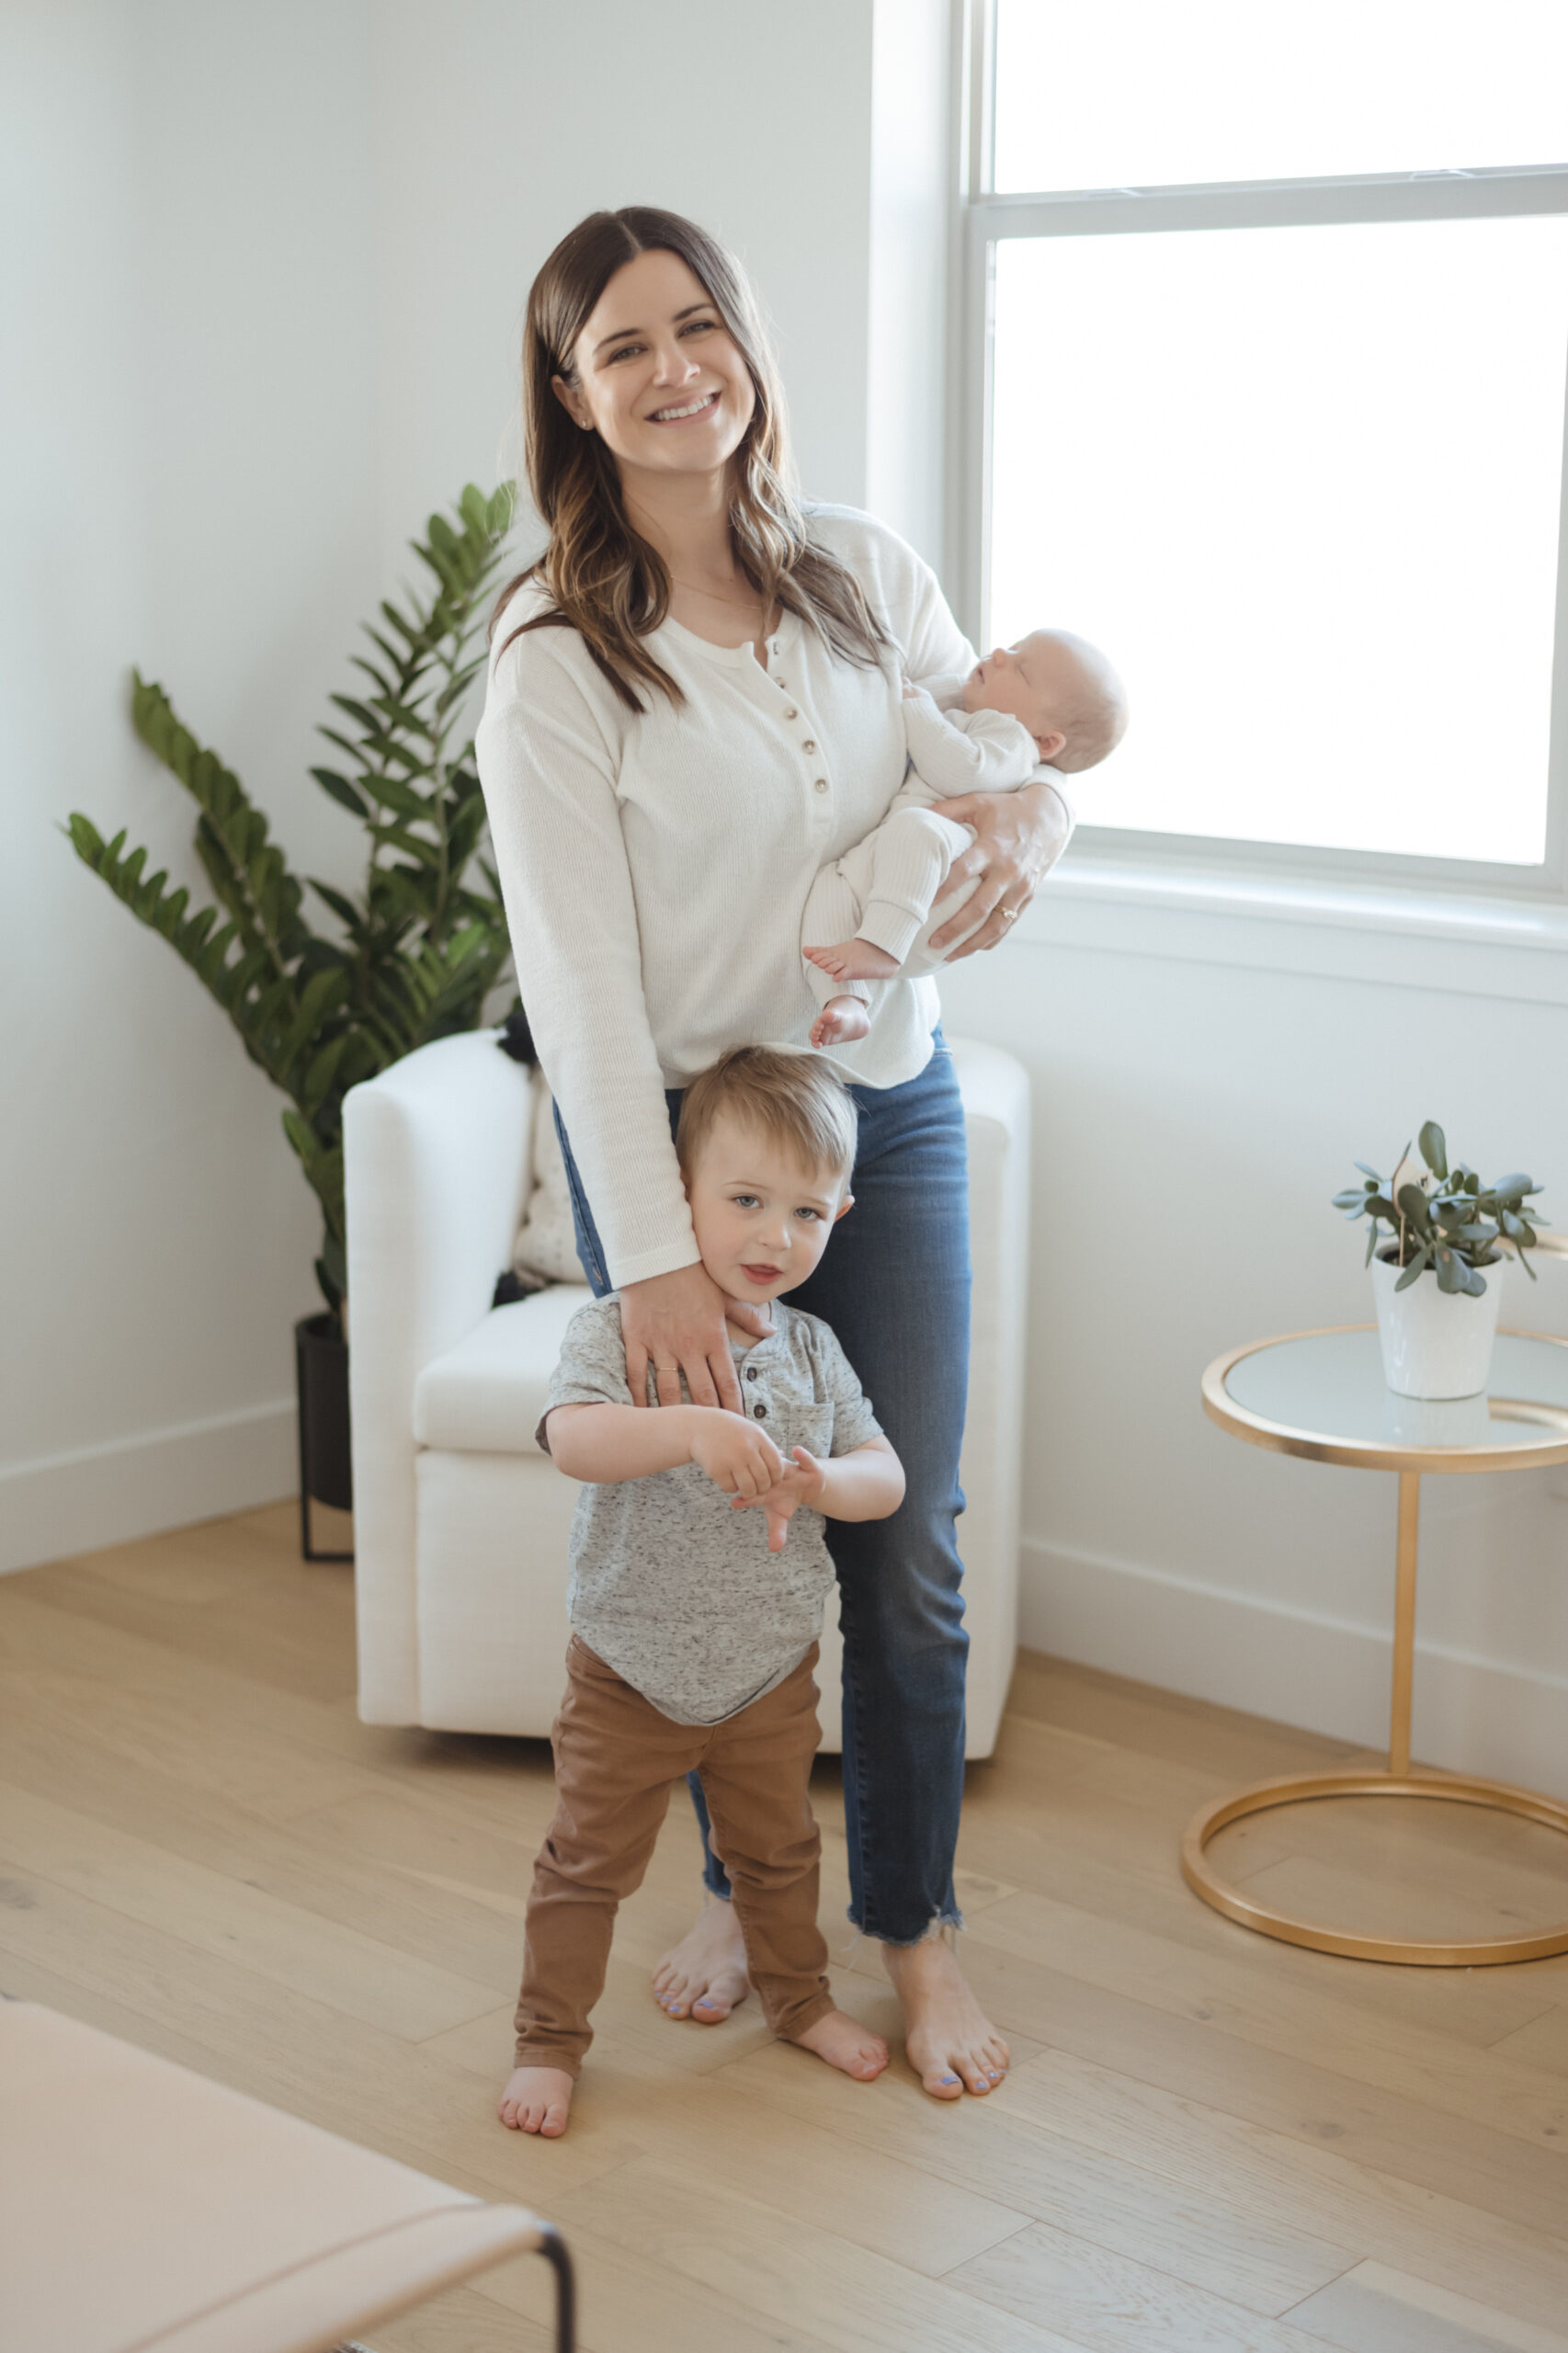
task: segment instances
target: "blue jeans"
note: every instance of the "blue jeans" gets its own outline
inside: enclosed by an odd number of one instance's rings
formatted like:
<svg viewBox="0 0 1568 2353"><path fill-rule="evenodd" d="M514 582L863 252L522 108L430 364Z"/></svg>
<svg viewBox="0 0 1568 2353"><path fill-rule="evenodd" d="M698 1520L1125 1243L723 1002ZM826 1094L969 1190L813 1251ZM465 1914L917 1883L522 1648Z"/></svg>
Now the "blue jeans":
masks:
<svg viewBox="0 0 1568 2353"><path fill-rule="evenodd" d="M862 1523L827 1522L826 1540L837 1571L844 1643L843 1777L851 1890L850 1920L868 1935L894 1946L919 1942L936 1924L960 1924L951 1878L963 1779L965 1633L954 1519L964 1505L958 1472L967 1393L970 1295L966 1141L958 1084L938 1029L931 1059L918 1077L892 1089L852 1088L860 1114L853 1204L808 1281L790 1295L790 1303L820 1317L835 1330L906 1472L906 1498L891 1518ZM582 1266L597 1296L612 1289L594 1220L558 1113ZM706 1884L725 1898L729 1885L711 1848L701 1792L692 1790L704 1836ZM673 1127L681 1096L669 1094Z"/></svg>

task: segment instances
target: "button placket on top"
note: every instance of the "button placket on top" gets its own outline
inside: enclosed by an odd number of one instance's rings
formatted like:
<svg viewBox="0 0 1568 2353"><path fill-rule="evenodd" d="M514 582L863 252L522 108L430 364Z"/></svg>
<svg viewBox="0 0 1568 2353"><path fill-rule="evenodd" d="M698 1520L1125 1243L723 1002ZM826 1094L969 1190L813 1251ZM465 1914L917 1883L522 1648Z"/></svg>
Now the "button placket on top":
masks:
<svg viewBox="0 0 1568 2353"><path fill-rule="evenodd" d="M757 1342L747 1354L747 1359L742 1369L744 1381L756 1384L762 1377L755 1362L751 1360L758 1351L767 1347L767 1339ZM750 1415L759 1421L767 1420L769 1415L769 1403L764 1395L753 1398L750 1404Z"/></svg>
<svg viewBox="0 0 1568 2353"><path fill-rule="evenodd" d="M812 834L819 836L827 835L830 822L831 780L822 770L825 764L815 738L808 734L801 739L799 748L807 771L806 783L811 795L808 804L808 825ZM790 727L810 723L809 715L802 709L798 697L788 700L781 715ZM784 658L784 637L782 631L767 642L770 657L776 661ZM767 676L783 696L790 697L790 682L769 668ZM799 659L802 647L796 642L791 650L792 664ZM800 627L795 623L797 638Z"/></svg>

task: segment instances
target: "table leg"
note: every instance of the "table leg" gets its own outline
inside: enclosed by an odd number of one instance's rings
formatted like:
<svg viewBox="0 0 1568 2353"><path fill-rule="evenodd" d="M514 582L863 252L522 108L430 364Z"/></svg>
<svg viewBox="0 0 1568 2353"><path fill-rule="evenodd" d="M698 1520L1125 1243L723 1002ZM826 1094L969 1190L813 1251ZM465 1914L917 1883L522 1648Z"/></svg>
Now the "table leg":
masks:
<svg viewBox="0 0 1568 2353"><path fill-rule="evenodd" d="M1396 1578L1389 1774L1402 1779L1410 1772L1412 1704L1420 1478L1419 1472L1403 1470L1399 1475Z"/></svg>
<svg viewBox="0 0 1568 2353"><path fill-rule="evenodd" d="M1535 1792L1467 1776L1410 1773L1410 1752L1420 1478L1415 1472L1400 1472L1389 1768L1363 1768L1283 1777L1258 1784L1202 1808L1187 1826L1180 1857L1186 1881L1205 1902L1244 1926L1301 1947L1374 1961L1452 1967L1539 1959L1568 1951L1568 1920L1524 1936L1445 1941L1386 1938L1284 1914L1222 1879L1207 1859L1207 1843L1230 1824L1271 1808L1331 1797L1371 1796L1426 1799L1492 1808L1568 1834L1568 1805Z"/></svg>

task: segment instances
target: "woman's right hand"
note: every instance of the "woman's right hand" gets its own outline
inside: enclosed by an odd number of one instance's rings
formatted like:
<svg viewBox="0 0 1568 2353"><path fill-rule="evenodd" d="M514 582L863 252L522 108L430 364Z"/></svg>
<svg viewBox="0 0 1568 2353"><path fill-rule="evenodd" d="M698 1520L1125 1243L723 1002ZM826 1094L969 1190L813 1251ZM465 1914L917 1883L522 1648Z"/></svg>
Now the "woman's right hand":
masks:
<svg viewBox="0 0 1568 2353"><path fill-rule="evenodd" d="M683 1371L692 1404L725 1407L738 1415L744 1410L725 1325L726 1314L763 1337L771 1327L751 1306L730 1302L699 1261L672 1272L625 1285L620 1290L620 1313L628 1381L634 1405L646 1404L646 1366L654 1365L659 1405L681 1404L680 1375Z"/></svg>

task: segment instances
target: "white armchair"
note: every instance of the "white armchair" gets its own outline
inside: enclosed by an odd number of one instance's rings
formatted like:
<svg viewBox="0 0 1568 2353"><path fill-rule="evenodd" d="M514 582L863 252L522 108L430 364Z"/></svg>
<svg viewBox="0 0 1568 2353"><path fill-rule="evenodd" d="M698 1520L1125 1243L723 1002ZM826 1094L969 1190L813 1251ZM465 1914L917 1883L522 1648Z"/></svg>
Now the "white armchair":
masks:
<svg viewBox="0 0 1568 2353"><path fill-rule="evenodd" d="M367 1722L534 1736L549 1733L563 1684L567 1543L576 1489L536 1447L533 1437L565 1323L589 1295L585 1286L560 1283L499 1310L490 1305L497 1273L509 1263L528 1180L532 1093L529 1075L483 1030L425 1047L347 1096L345 1117L360 1716ZM969 1421L960 1471L969 1506L960 1527L970 1637L968 1755L992 1754L1017 1651L1017 1586L1028 1217L1028 1099L1024 1067L991 1046L956 1041L952 1049L966 1113L974 1279ZM831 1608L820 1670L824 1748L840 1747L839 1640Z"/></svg>

